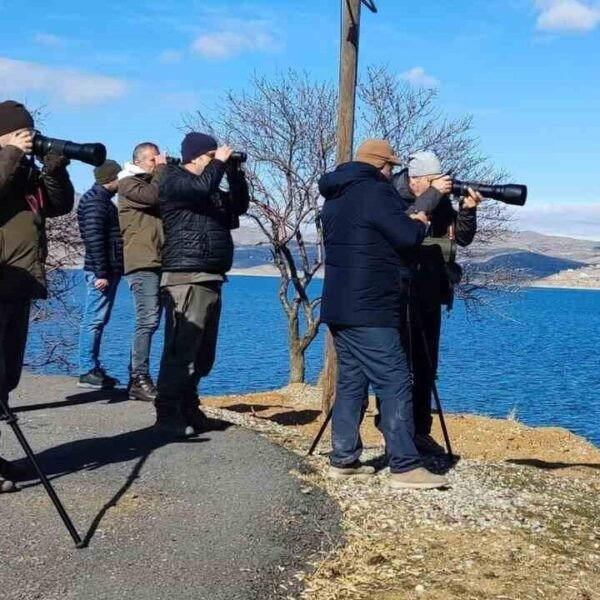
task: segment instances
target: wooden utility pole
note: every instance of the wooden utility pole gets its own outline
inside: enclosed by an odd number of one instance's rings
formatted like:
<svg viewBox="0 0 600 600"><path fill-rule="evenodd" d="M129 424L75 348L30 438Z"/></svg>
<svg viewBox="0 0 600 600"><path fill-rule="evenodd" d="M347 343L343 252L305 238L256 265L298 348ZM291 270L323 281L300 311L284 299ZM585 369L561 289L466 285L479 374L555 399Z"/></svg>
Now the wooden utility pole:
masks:
<svg viewBox="0 0 600 600"><path fill-rule="evenodd" d="M341 31L340 54L339 99L337 134L337 164L350 161L352 157L354 129L359 42L361 3L365 3L371 11L377 12L373 2L364 0L341 0ZM322 394L322 412L327 415L333 406L337 376L337 364L332 336L328 331L326 338L326 348L325 365L321 376Z"/></svg>

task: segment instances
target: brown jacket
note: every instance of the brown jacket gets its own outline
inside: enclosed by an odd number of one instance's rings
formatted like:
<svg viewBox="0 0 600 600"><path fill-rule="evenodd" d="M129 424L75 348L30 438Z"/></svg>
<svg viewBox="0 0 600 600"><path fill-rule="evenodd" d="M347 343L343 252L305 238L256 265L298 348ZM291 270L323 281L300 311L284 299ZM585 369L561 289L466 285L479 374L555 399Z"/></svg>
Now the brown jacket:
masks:
<svg viewBox="0 0 600 600"><path fill-rule="evenodd" d="M45 298L47 293L44 263L47 256L47 247L45 225L46 218L58 217L68 213L72 210L74 202L74 190L67 172L64 166L58 165L54 156L52 171L47 166L41 171L23 162L23 153L18 147L6 146L0 149L0 296L28 298ZM37 203L27 194L37 189L41 190L42 201Z"/></svg>
<svg viewBox="0 0 600 600"><path fill-rule="evenodd" d="M119 215L119 220L124 246L124 270L125 274L142 269L161 269L161 254L163 243L163 231L158 202L158 177L162 168L158 166L153 175L142 173L135 173L136 169L130 163L126 163L125 168L119 175L118 199Z"/></svg>

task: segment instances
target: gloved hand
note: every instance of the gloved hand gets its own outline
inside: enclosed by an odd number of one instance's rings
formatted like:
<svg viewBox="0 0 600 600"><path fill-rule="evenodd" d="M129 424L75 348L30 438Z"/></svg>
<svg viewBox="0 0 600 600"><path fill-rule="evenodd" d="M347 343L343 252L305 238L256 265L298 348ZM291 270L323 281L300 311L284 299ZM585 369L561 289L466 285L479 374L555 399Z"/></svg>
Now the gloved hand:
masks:
<svg viewBox="0 0 600 600"><path fill-rule="evenodd" d="M51 151L44 155L42 160L43 164L43 171L45 174L52 175L58 171L63 170L70 164L70 160L64 156L59 154L55 151Z"/></svg>

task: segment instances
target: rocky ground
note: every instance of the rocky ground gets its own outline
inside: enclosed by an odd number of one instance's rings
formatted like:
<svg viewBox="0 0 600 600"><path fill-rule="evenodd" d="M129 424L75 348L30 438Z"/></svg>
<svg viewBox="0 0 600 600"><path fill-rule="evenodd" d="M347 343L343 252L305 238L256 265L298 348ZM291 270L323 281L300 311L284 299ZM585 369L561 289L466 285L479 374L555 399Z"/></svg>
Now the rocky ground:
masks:
<svg viewBox="0 0 600 600"><path fill-rule="evenodd" d="M453 466L444 458L429 463L432 469L448 473L453 486L445 491L397 492L387 487L388 474L384 469L369 482L331 482L326 478L328 438L324 439L316 456L308 460L298 474L304 481L326 490L341 506L346 541L334 550L315 559L314 570L299 575L306 587L300 597L307 600L369 599L392 600L419 598L435 600L470 599L519 600L545 598L568 600L592 600L600 597L600 450L564 430L547 428L532 429L517 422L466 416L451 416L448 423L458 460ZM278 392L246 396L205 399L213 414L259 431L271 439L303 455L318 427L318 389L294 385ZM364 429L367 457L383 467L381 441L369 410Z"/></svg>

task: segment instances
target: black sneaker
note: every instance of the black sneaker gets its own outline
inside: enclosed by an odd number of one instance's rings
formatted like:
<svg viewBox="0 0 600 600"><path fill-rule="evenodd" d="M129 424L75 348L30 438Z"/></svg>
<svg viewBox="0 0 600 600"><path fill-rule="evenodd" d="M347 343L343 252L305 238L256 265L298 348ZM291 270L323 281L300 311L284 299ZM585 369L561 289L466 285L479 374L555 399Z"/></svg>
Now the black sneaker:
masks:
<svg viewBox="0 0 600 600"><path fill-rule="evenodd" d="M187 425L183 419L179 415L159 416L158 415L154 426L154 431L158 434L165 437L171 437L176 438L192 436L196 433L191 426Z"/></svg>
<svg viewBox="0 0 600 600"><path fill-rule="evenodd" d="M130 381L128 391L128 396L130 400L136 400L146 402L152 402L156 399L157 391L155 386L150 376L148 375L134 375Z"/></svg>
<svg viewBox="0 0 600 600"><path fill-rule="evenodd" d="M100 368L95 368L89 372L80 376L77 386L82 388L95 389L112 389L118 384L118 380L109 376Z"/></svg>
<svg viewBox="0 0 600 600"><path fill-rule="evenodd" d="M5 493L10 493L14 492L19 491L19 489L15 484L15 483L9 480L4 479L0 476L0 494Z"/></svg>

